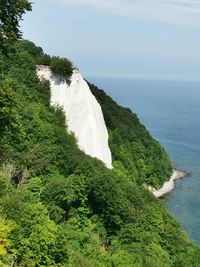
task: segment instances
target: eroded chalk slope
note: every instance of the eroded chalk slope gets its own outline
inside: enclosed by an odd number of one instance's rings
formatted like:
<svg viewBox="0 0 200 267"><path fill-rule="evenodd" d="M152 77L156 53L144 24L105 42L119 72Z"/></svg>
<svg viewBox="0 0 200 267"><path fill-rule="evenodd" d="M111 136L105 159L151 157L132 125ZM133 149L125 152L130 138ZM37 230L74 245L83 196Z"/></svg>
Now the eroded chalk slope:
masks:
<svg viewBox="0 0 200 267"><path fill-rule="evenodd" d="M79 148L87 154L91 156L99 159L105 163L108 168L112 168L112 161L111 152L108 145L108 132L105 123L101 107L94 96L91 92L89 87L86 81L82 77L78 70L74 70L72 75L70 84L69 84L58 76L53 74L49 67L43 66L37 66L37 73L39 78L42 79L44 78L50 81L51 93L51 106L58 106L62 107L66 117L67 126L68 132L73 132L76 137L78 144Z"/></svg>

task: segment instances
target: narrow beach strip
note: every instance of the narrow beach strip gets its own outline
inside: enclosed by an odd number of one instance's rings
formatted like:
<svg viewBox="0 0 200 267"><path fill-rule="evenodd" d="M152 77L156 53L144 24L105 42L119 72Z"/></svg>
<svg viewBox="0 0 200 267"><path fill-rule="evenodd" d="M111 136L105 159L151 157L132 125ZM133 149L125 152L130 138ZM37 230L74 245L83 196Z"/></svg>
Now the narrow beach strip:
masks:
<svg viewBox="0 0 200 267"><path fill-rule="evenodd" d="M170 180L164 183L162 187L163 188L157 189L159 190L153 189L152 192L153 193L155 197L159 198L162 197L173 190L175 188L176 180L180 179L186 176L187 174L181 171L177 170L173 170L172 176L171 176Z"/></svg>

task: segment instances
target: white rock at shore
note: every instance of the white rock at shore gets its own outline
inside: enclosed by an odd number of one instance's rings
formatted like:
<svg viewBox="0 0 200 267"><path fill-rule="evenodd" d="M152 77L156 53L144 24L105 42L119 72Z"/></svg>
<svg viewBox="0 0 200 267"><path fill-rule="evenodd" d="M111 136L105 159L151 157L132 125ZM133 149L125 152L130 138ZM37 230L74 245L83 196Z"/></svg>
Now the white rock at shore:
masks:
<svg viewBox="0 0 200 267"><path fill-rule="evenodd" d="M171 176L170 180L164 183L162 187L162 188L158 189L160 190L153 189L152 192L153 193L155 197L159 198L172 191L175 187L175 181L178 179L183 178L186 174L183 172L177 170L173 170L172 176Z"/></svg>

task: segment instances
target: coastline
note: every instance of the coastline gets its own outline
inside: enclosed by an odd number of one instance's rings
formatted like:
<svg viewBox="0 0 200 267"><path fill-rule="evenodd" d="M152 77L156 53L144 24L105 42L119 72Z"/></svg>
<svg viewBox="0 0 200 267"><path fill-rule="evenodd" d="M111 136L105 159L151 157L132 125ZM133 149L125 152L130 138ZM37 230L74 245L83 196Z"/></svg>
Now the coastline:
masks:
<svg viewBox="0 0 200 267"><path fill-rule="evenodd" d="M157 190L155 189L152 190L152 192L156 198L160 198L172 191L174 189L176 184L176 180L183 178L188 174L182 171L176 170L174 169L169 181L166 181L161 188Z"/></svg>

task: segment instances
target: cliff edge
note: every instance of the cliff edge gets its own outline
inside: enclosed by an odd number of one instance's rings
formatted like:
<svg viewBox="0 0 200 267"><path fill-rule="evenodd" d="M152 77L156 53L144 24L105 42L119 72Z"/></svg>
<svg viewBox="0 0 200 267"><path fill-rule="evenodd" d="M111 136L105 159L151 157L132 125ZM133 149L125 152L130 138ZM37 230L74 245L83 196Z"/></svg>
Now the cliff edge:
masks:
<svg viewBox="0 0 200 267"><path fill-rule="evenodd" d="M111 153L110 149L108 145L108 132L105 123L101 107L94 96L91 92L89 87L86 81L82 77L78 70L74 70L70 80L70 85L63 79L59 75L55 75L48 66L37 66L37 74L40 79L45 79L49 80L50 84L51 92L51 105L55 107L58 106L62 107L66 117L67 129L69 132L73 132L77 140L78 145L80 149L90 156L95 157L101 160L108 168L112 168L112 160Z"/></svg>

